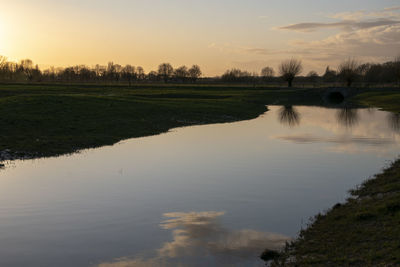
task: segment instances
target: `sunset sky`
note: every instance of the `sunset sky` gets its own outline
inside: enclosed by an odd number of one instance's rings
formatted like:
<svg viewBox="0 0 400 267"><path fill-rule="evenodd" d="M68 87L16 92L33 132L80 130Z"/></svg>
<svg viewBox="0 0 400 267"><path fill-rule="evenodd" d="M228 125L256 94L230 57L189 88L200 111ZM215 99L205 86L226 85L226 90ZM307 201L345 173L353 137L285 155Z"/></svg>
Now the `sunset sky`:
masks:
<svg viewBox="0 0 400 267"><path fill-rule="evenodd" d="M263 66L271 66L276 69L282 59L294 57L304 60L305 72L316 69L320 74L328 65L335 68L340 61L349 57L354 57L362 61L382 62L390 60L400 53L400 4L398 0L341 0L337 1L307 0L300 1L278 0L204 0L200 1L184 0L61 0L57 1L49 0L0 0L0 55L6 56L11 60L30 58L42 67L84 64L91 66L97 63L105 65L109 60L121 64L130 64L144 67L146 72L156 69L159 63L169 62L174 66L199 64L206 76L220 75L228 68L239 68L258 73Z"/></svg>

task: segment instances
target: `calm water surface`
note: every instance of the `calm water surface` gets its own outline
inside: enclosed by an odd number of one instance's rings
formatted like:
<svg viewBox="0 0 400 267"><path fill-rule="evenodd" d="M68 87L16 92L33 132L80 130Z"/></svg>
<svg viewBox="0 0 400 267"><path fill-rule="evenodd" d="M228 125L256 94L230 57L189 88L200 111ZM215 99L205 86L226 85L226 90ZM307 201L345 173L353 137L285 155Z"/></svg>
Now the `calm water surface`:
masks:
<svg viewBox="0 0 400 267"><path fill-rule="evenodd" d="M0 266L211 266L215 265L264 266L257 256L266 248L277 249L306 225L308 218L338 202L345 202L348 190L380 170L398 155L400 144L400 117L373 109L329 109L313 107L287 107L271 106L269 111L257 119L235 123L198 126L175 129L168 133L156 136L127 140L113 146L84 151L79 154L54 158L14 162L0 173Z"/></svg>

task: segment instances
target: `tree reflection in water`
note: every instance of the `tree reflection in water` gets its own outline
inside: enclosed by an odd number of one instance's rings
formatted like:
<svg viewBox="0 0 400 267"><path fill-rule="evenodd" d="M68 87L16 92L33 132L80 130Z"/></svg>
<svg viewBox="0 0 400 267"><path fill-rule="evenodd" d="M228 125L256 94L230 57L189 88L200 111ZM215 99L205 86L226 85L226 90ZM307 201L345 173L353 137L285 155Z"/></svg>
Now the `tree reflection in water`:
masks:
<svg viewBox="0 0 400 267"><path fill-rule="evenodd" d="M350 107L345 107L337 111L337 119L338 123L347 128L350 128L358 124L359 120L359 117L358 110Z"/></svg>
<svg viewBox="0 0 400 267"><path fill-rule="evenodd" d="M297 109L292 106L284 106L279 109L279 122L290 127L292 127L296 126L300 124L300 114L297 110Z"/></svg>
<svg viewBox="0 0 400 267"><path fill-rule="evenodd" d="M396 132L400 132L400 113L392 113L388 114L388 120L389 126L392 130Z"/></svg>

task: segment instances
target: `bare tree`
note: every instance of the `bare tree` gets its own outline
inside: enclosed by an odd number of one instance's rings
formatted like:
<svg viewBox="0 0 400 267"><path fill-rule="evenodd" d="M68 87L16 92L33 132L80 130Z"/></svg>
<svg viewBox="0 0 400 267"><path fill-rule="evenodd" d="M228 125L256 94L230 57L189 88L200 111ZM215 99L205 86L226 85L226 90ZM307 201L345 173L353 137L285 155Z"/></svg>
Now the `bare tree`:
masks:
<svg viewBox="0 0 400 267"><path fill-rule="evenodd" d="M346 83L349 88L356 79L359 74L360 68L360 64L357 60L349 58L340 64L338 68L339 75Z"/></svg>
<svg viewBox="0 0 400 267"><path fill-rule="evenodd" d="M147 76L149 81L158 81L158 75L156 71L150 71Z"/></svg>
<svg viewBox="0 0 400 267"><path fill-rule="evenodd" d="M7 57L3 56L0 55L0 69L3 69L7 62Z"/></svg>
<svg viewBox="0 0 400 267"><path fill-rule="evenodd" d="M398 83L400 84L400 55L399 55L395 58L394 63L394 69L396 78Z"/></svg>
<svg viewBox="0 0 400 267"><path fill-rule="evenodd" d="M0 54L0 79L4 79L8 73L9 72L8 68L7 59L5 56L1 56Z"/></svg>
<svg viewBox="0 0 400 267"><path fill-rule="evenodd" d="M201 78L202 73L200 67L198 65L194 65L188 70L188 74L192 81L195 82L196 82L196 81L200 76Z"/></svg>
<svg viewBox="0 0 400 267"><path fill-rule="evenodd" d="M25 59L20 61L20 65L19 66L20 72L25 74L26 77L30 82L33 78L33 64L32 60L28 59Z"/></svg>
<svg viewBox="0 0 400 267"><path fill-rule="evenodd" d="M135 67L132 66L128 64L124 68L123 66L122 73L122 77L126 80L128 81L129 85L130 88L133 77L134 79L135 71Z"/></svg>
<svg viewBox="0 0 400 267"><path fill-rule="evenodd" d="M143 68L144 67L138 66L136 69L136 71L137 79L142 81L143 79L144 81L146 74L145 76L145 72Z"/></svg>
<svg viewBox="0 0 400 267"><path fill-rule="evenodd" d="M182 66L180 67L176 69L175 68L174 74L175 78L182 81L185 81L189 74L188 69L186 66Z"/></svg>
<svg viewBox="0 0 400 267"><path fill-rule="evenodd" d="M264 67L261 71L261 74L262 78L266 81L271 80L275 73L273 69L273 68L266 66L268 67Z"/></svg>
<svg viewBox="0 0 400 267"><path fill-rule="evenodd" d="M282 62L279 68L279 71L283 79L288 82L288 87L292 87L292 84L295 77L301 73L303 69L301 60L296 59L292 58L292 59Z"/></svg>
<svg viewBox="0 0 400 267"><path fill-rule="evenodd" d="M247 82L251 80L252 73L251 75L251 73L247 71L243 71L239 69L233 68L235 69L227 70L221 77L221 79L226 82Z"/></svg>
<svg viewBox="0 0 400 267"><path fill-rule="evenodd" d="M168 81L173 74L173 67L168 63L163 63L159 65L158 69L158 73L160 77L165 81L163 82L168 82Z"/></svg>

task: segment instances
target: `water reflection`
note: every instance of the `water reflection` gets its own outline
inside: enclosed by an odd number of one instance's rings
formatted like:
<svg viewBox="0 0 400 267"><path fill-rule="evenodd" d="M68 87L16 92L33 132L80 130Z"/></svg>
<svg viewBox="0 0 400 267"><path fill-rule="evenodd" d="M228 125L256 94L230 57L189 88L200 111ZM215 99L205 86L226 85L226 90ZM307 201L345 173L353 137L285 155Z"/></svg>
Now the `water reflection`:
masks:
<svg viewBox="0 0 400 267"><path fill-rule="evenodd" d="M292 106L282 106L279 110L279 121L283 124L290 126L288 127L293 127L299 125L300 123L300 114L297 110L297 109Z"/></svg>
<svg viewBox="0 0 400 267"><path fill-rule="evenodd" d="M206 266L235 265L244 266L265 265L258 257L264 248L279 246L287 238L262 232L271 231L295 237L302 221L346 198L346 190L362 183L365 178L379 171L384 164L398 155L400 148L400 133L392 130L398 128L398 118L382 111L358 109L359 123L350 129L344 127L337 122L338 109L318 107L295 106L296 111L301 114L301 123L292 129L279 121L281 106L269 106L269 111L256 119L227 124L218 124L179 128L162 135L128 140L116 145L91 150L69 156L15 162L15 167L0 171L0 243L5 244L0 251L0 266L28 266L40 259L41 266L87 266L89 262L106 266ZM229 216L219 212L191 213L168 213L162 220L159 215L172 210L227 211ZM130 258L114 260L122 255ZM275 140L279 137L288 141ZM157 225L162 221L162 229Z"/></svg>
<svg viewBox="0 0 400 267"><path fill-rule="evenodd" d="M359 120L358 110L350 107L344 107L338 111L336 116L339 123L347 128L350 128L358 124Z"/></svg>
<svg viewBox="0 0 400 267"><path fill-rule="evenodd" d="M234 265L243 266L262 266L262 261L258 258L261 252L266 248L274 250L281 249L289 238L283 235L254 231L256 230L230 230L223 226L218 219L225 214L221 212L209 211L211 212L191 212L187 213L181 212L165 213L166 220L161 223L162 229L172 230L173 240L164 244L153 257L124 258L113 262L100 264L101 267L130 266L205 266L213 265L220 266L230 266Z"/></svg>
<svg viewBox="0 0 400 267"><path fill-rule="evenodd" d="M319 136L315 136L307 134L298 134L300 135L282 136L277 136L277 138L282 140L295 142L296 143L325 143L348 144L359 144L379 146L383 145L394 144L396 143L395 140L388 138L381 138L354 136L337 136L329 137Z"/></svg>
<svg viewBox="0 0 400 267"><path fill-rule="evenodd" d="M400 132L400 113L389 113L388 116L388 123L391 129L396 132Z"/></svg>

